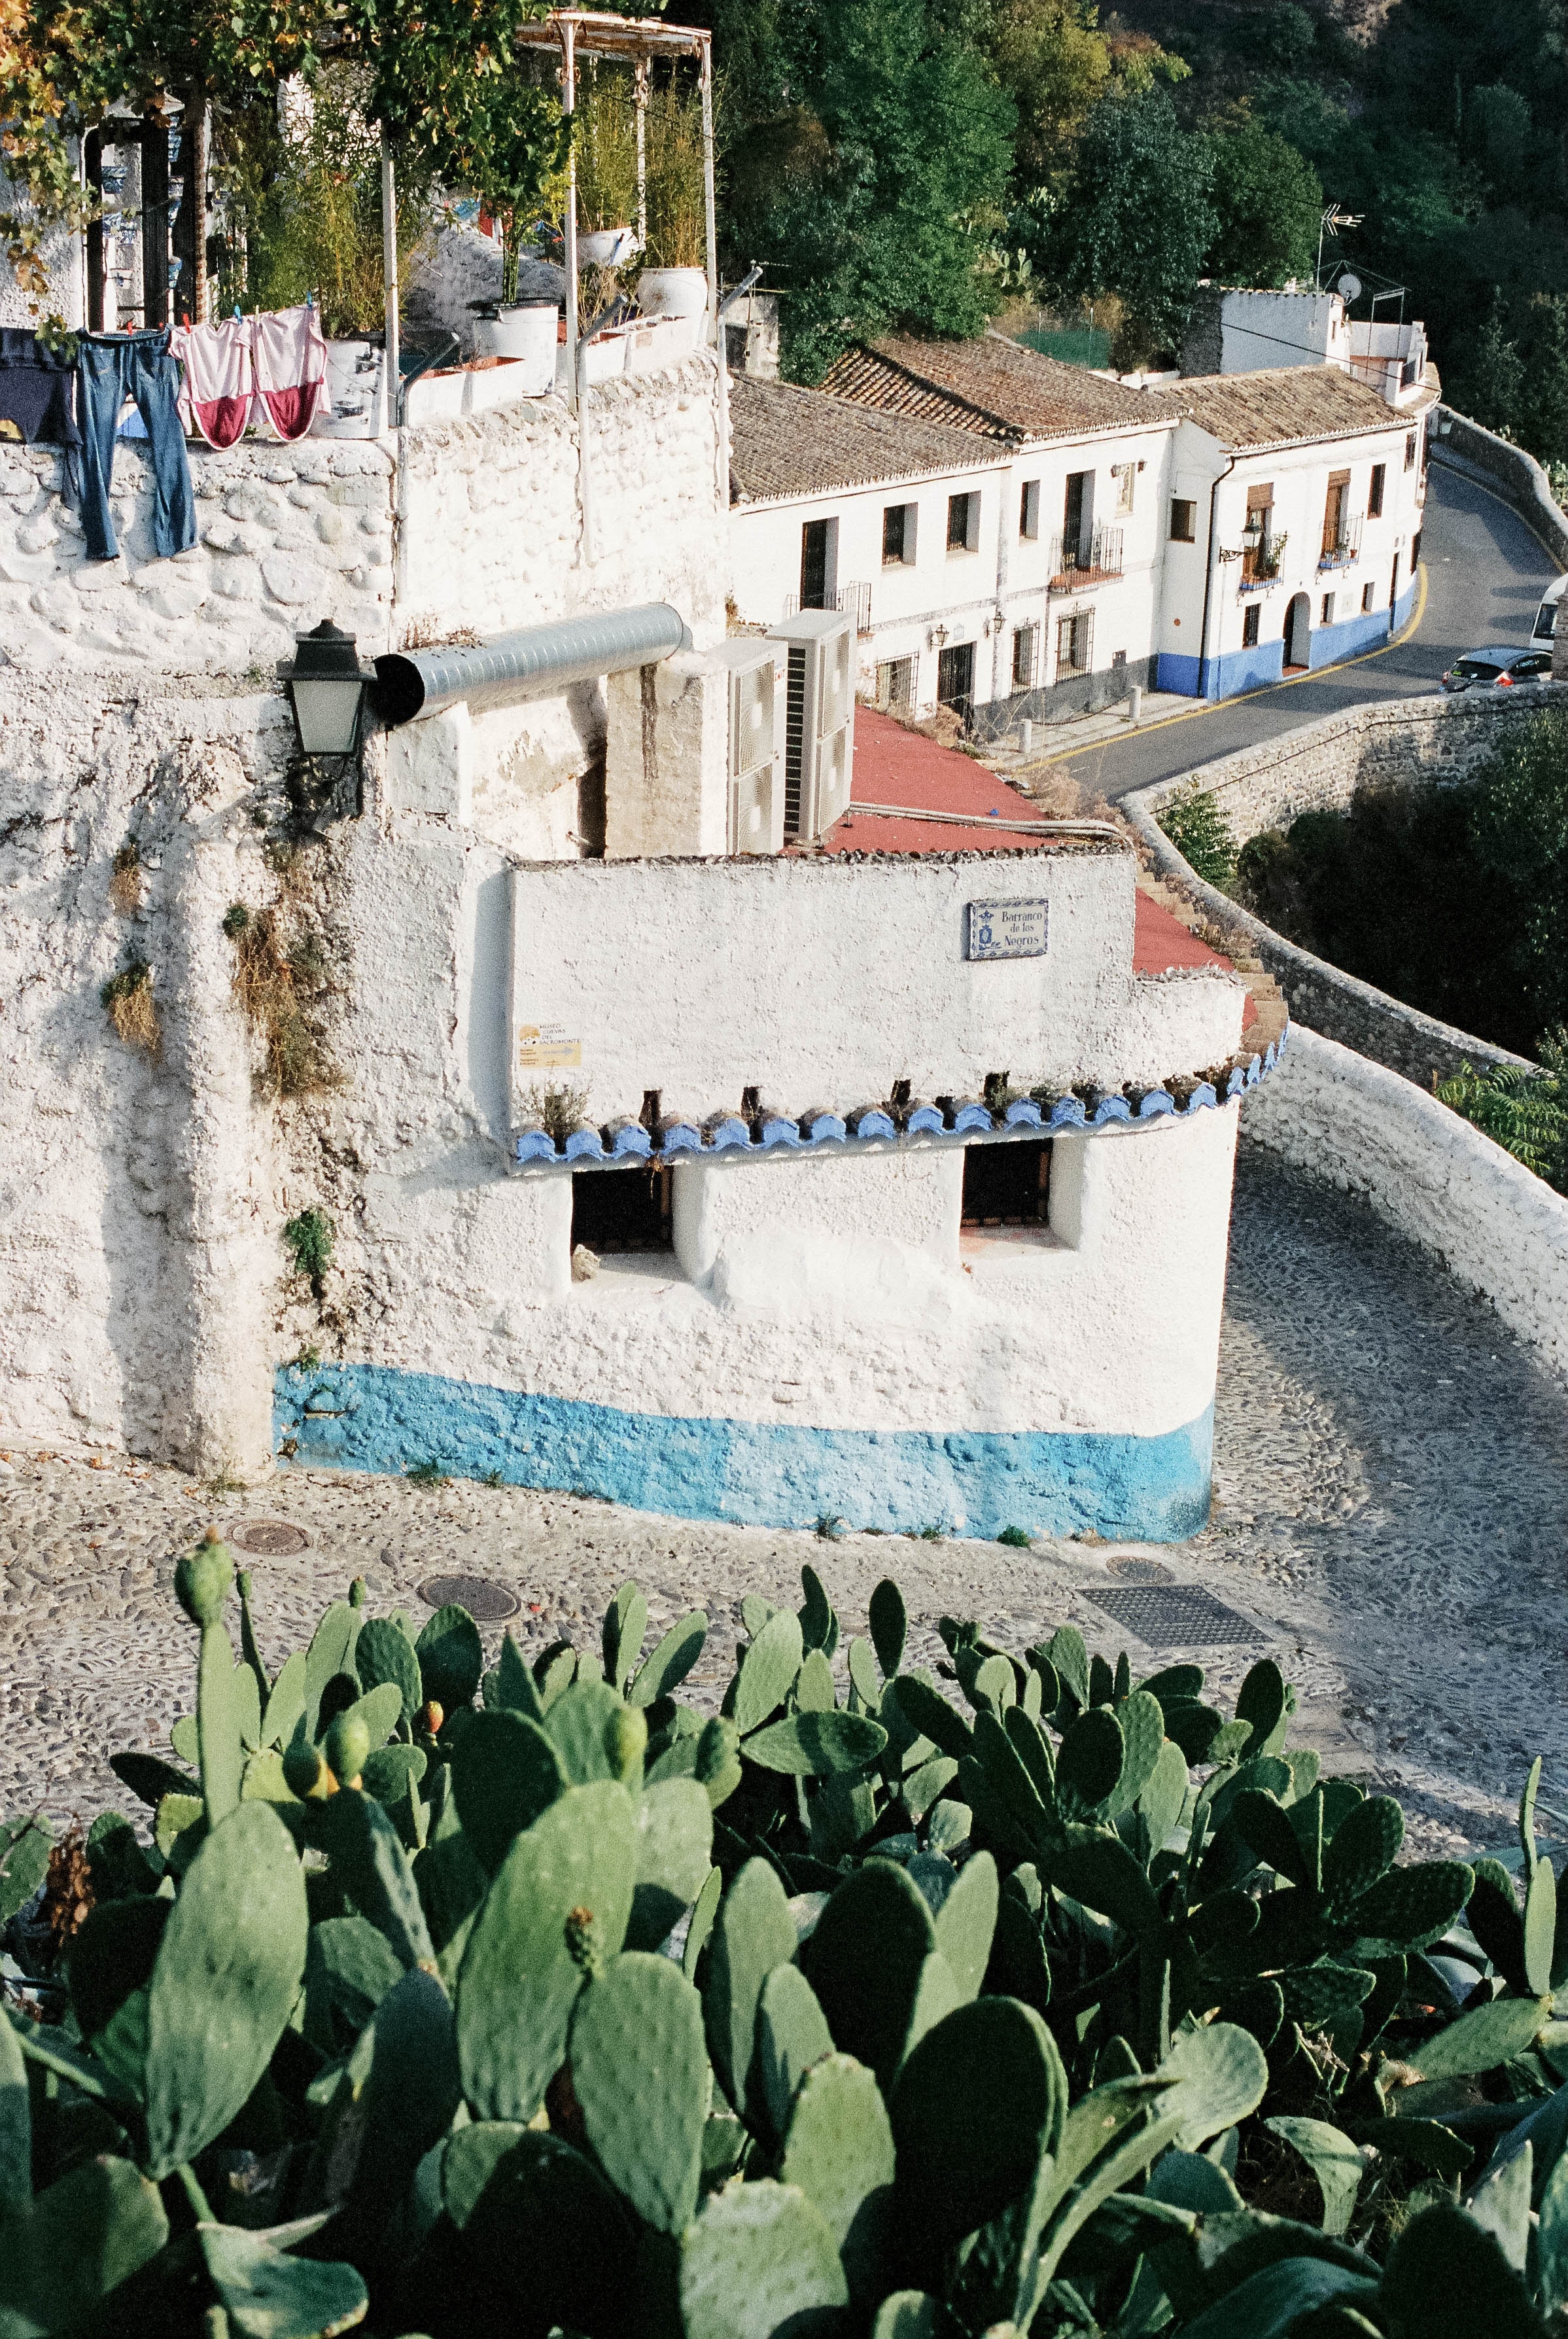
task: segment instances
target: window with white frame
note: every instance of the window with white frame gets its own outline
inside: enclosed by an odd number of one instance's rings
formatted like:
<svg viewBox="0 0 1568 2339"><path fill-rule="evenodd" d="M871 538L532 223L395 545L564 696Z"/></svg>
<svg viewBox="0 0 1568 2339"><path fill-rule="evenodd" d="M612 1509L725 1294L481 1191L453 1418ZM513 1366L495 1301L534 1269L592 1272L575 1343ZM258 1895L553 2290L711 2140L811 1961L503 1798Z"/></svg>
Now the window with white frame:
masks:
<svg viewBox="0 0 1568 2339"><path fill-rule="evenodd" d="M1134 509L1136 480L1138 467L1135 461L1111 466L1111 475L1117 485L1116 512L1119 515L1130 514Z"/></svg>
<svg viewBox="0 0 1568 2339"><path fill-rule="evenodd" d="M1036 681L1040 629L1037 624L1018 627L1013 632L1012 663L1012 683L1015 689L1023 690L1032 688Z"/></svg>
<svg viewBox="0 0 1568 2339"><path fill-rule="evenodd" d="M883 535L883 566L913 565L916 558L918 505L909 502L884 508Z"/></svg>
<svg viewBox="0 0 1568 2339"><path fill-rule="evenodd" d="M1021 494L1020 520L1019 532L1021 539L1037 540L1040 534L1040 480L1035 479L1022 483Z"/></svg>

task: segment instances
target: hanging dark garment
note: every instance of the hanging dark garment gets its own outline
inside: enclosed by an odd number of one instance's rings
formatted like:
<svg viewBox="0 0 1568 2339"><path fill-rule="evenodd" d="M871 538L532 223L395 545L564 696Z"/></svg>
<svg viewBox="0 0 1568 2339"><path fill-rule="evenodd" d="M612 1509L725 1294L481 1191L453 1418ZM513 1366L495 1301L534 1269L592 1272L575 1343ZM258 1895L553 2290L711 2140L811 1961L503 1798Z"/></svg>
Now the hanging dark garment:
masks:
<svg viewBox="0 0 1568 2339"><path fill-rule="evenodd" d="M60 358L29 329L0 327L0 442L34 444L42 441L75 449L81 442L75 410L76 358Z"/></svg>

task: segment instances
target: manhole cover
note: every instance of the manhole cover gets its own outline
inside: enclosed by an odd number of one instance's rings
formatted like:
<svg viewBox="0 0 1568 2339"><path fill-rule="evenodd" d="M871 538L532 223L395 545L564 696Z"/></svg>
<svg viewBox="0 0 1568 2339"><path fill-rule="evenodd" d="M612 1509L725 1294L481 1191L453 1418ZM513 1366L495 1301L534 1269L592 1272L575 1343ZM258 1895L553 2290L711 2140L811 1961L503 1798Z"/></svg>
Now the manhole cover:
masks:
<svg viewBox="0 0 1568 2339"><path fill-rule="evenodd" d="M1267 1638L1253 1623L1202 1589L1174 1584L1090 1592L1085 1597L1147 1646L1157 1649L1260 1643Z"/></svg>
<svg viewBox="0 0 1568 2339"><path fill-rule="evenodd" d="M1169 1584L1174 1581L1172 1571L1163 1564L1149 1558L1131 1556L1113 1556L1106 1562L1107 1572L1124 1584Z"/></svg>
<svg viewBox="0 0 1568 2339"><path fill-rule="evenodd" d="M463 1606L478 1622L500 1621L517 1614L520 1604L516 1594L494 1580L467 1574L433 1576L418 1585L419 1597L433 1610L452 1603Z"/></svg>
<svg viewBox="0 0 1568 2339"><path fill-rule="evenodd" d="M258 1555L279 1556L294 1554L310 1547L310 1538L302 1530L287 1523L263 1520L242 1523L231 1532L230 1541L246 1552Z"/></svg>

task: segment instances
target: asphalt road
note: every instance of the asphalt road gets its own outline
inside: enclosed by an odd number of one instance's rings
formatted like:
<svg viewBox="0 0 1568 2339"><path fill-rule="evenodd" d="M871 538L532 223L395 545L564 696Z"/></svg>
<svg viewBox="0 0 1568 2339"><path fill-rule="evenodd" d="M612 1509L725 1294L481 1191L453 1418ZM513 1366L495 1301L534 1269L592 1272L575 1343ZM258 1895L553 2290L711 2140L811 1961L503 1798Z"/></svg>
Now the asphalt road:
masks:
<svg viewBox="0 0 1568 2339"><path fill-rule="evenodd" d="M1418 626L1395 646L1216 706L1169 717L1133 734L1057 755L1080 784L1110 800L1356 705L1382 697L1408 696L1433 689L1454 657L1486 643L1527 643L1543 590L1557 571L1543 547L1508 506L1480 486L1435 463L1430 472L1422 556L1427 597Z"/></svg>

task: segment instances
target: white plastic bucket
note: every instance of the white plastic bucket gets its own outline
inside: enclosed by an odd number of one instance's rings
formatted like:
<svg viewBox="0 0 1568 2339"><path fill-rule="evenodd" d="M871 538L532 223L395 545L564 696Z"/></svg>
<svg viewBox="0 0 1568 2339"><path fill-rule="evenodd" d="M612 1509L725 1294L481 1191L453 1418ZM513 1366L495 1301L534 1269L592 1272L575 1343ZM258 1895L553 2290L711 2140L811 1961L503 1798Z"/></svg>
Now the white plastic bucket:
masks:
<svg viewBox="0 0 1568 2339"><path fill-rule="evenodd" d="M708 290L705 271L700 268L683 267L665 269L645 269L638 282L637 298L645 315L651 317L687 317L700 315L707 306Z"/></svg>
<svg viewBox="0 0 1568 2339"><path fill-rule="evenodd" d="M580 233L577 241L577 258L579 270L591 266L617 266L630 257L636 245L636 232L629 225Z"/></svg>
<svg viewBox="0 0 1568 2339"><path fill-rule="evenodd" d="M525 370L524 379L514 395L540 396L550 389L555 374L557 311L555 302L522 304L503 310L497 321L478 320L475 328L476 353L520 360Z"/></svg>

